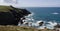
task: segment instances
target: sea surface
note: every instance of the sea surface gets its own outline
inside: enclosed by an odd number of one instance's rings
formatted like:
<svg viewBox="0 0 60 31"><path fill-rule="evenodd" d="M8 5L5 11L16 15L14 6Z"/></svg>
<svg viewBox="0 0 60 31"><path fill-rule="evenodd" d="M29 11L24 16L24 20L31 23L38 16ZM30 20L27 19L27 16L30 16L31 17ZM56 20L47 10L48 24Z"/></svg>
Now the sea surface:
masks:
<svg viewBox="0 0 60 31"><path fill-rule="evenodd" d="M59 23L60 23L60 7L27 7L26 9L30 11L30 12L34 14L33 17L36 21L38 20L51 21L55 21Z"/></svg>
<svg viewBox="0 0 60 31"><path fill-rule="evenodd" d="M43 29L45 27L50 28L48 29L53 29L56 24L57 26L57 23L60 23L60 7L24 7L24 9L26 9L31 12L31 14L25 17L28 18L24 21L32 22L32 26L35 26L36 28L36 25L38 26L38 24L35 23L37 22L42 21L46 22L43 24L45 25L41 26L38 27L39 29L39 27ZM45 24L45 23L49 23L47 24ZM31 27L31 24L30 25Z"/></svg>

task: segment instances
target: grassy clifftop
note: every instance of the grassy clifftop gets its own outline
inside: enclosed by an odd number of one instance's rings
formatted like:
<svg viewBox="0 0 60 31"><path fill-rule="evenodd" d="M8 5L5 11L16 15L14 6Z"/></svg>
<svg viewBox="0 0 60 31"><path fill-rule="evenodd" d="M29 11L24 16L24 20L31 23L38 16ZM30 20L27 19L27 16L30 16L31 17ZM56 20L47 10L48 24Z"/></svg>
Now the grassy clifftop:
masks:
<svg viewBox="0 0 60 31"><path fill-rule="evenodd" d="M11 9L14 9L9 6L0 6L0 12L4 11L2 12L8 12L10 8Z"/></svg>
<svg viewBox="0 0 60 31"><path fill-rule="evenodd" d="M28 27L24 26L26 27L20 26L13 26L9 25L7 26L0 26L0 31L53 31L55 30L43 29L37 29L30 27Z"/></svg>
<svg viewBox="0 0 60 31"><path fill-rule="evenodd" d="M36 31L38 30L30 27L25 27L17 26L13 26L9 25L11 26L7 25L9 26L0 26L0 31Z"/></svg>

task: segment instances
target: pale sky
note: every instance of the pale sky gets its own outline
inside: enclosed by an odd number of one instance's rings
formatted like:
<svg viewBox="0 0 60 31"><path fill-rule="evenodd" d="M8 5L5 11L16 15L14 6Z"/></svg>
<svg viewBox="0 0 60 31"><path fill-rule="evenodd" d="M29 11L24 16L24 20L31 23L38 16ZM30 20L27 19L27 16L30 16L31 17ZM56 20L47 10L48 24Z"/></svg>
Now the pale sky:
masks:
<svg viewBox="0 0 60 31"><path fill-rule="evenodd" d="M17 7L60 7L60 0L17 0L17 3L16 4L15 3L5 3L4 1L3 4L9 5L10 4ZM0 6L2 3L0 3ZM11 1L11 0L10 0ZM1 1L0 2L1 2Z"/></svg>

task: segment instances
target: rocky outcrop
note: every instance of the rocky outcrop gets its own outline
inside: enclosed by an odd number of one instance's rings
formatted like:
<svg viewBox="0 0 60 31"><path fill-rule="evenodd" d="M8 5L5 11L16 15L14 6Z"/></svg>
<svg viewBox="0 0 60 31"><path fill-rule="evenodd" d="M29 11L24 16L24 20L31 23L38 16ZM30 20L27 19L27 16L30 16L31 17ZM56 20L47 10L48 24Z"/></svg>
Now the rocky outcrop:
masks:
<svg viewBox="0 0 60 31"><path fill-rule="evenodd" d="M21 19L22 18L24 18L24 16L28 16L26 15L31 14L30 12L25 9L22 9L16 8L12 6L0 6L0 25L18 25L19 20L21 23L22 24L23 23Z"/></svg>
<svg viewBox="0 0 60 31"><path fill-rule="evenodd" d="M57 28L60 28L60 23L55 26L53 27Z"/></svg>

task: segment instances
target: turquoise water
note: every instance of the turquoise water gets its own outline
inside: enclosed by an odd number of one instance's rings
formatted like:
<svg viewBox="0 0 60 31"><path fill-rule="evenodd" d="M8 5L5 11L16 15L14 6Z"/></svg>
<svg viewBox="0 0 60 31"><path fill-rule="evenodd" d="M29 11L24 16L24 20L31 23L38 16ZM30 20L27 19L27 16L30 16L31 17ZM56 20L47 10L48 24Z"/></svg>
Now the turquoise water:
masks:
<svg viewBox="0 0 60 31"><path fill-rule="evenodd" d="M37 21L38 20L51 21L55 21L60 23L60 7L26 7L27 11L28 9L29 11L34 13L33 18Z"/></svg>

